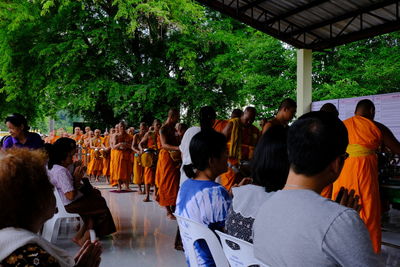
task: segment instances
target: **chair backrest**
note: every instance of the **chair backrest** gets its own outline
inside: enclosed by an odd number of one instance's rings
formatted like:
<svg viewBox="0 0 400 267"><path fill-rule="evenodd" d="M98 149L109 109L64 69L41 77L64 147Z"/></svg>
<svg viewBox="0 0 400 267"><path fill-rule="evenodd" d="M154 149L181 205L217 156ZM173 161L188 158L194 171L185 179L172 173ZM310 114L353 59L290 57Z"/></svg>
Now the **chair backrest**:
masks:
<svg viewBox="0 0 400 267"><path fill-rule="evenodd" d="M58 190L55 187L54 189L54 193L56 200L56 204L58 211L56 214L57 214L57 216L65 217L69 217L76 216L71 214L70 214L66 211L63 203L59 194Z"/></svg>
<svg viewBox="0 0 400 267"><path fill-rule="evenodd" d="M250 243L219 231L215 231L220 238L221 242L225 255L228 260L231 267L242 267L255 266L266 267L268 266L262 263L254 257L254 251L253 244ZM232 247L232 243L234 244Z"/></svg>
<svg viewBox="0 0 400 267"><path fill-rule="evenodd" d="M182 217L175 214L179 227L180 233L184 247L186 255L188 256L191 267L195 267L199 266L197 260L197 258L194 246L195 241L204 239L208 246L208 247L211 252L212 256L217 267L229 267L229 264L226 258L220 243L217 237L214 232L204 225Z"/></svg>

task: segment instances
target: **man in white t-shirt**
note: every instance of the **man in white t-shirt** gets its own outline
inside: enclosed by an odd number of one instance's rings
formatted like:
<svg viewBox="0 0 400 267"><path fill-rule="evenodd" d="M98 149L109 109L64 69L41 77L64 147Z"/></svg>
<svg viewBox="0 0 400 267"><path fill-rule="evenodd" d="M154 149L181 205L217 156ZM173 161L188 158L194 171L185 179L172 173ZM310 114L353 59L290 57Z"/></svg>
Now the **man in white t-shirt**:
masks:
<svg viewBox="0 0 400 267"><path fill-rule="evenodd" d="M302 116L289 128L288 139L288 155L291 166L286 185L283 190L277 192L262 204L254 223L254 253L256 258L270 266L379 266L379 258L373 252L368 232L356 210L339 204L319 196L324 187L334 182L340 173L347 157L346 148L348 144L348 135L345 126L337 117L325 112L312 112ZM357 197L349 204L357 209Z"/></svg>

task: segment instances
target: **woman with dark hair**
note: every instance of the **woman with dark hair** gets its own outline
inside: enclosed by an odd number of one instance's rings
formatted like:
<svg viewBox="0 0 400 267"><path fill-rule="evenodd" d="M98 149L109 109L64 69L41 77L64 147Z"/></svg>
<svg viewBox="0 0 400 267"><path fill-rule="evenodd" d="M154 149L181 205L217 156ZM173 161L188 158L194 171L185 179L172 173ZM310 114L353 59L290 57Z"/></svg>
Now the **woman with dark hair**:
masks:
<svg viewBox="0 0 400 267"><path fill-rule="evenodd" d="M54 195L54 189L47 175L45 166L46 156L42 151L31 151L24 149L10 149L6 151L0 151L0 249L0 266L29 266L68 267L72 266L89 267L96 267L100 264L102 249L98 241L91 243L87 241L80 250L75 258L71 257L68 253L52 244L37 234L40 230L45 222L53 216L56 210L56 201Z"/></svg>
<svg viewBox="0 0 400 267"><path fill-rule="evenodd" d="M191 127L187 129L180 143L179 148L181 152L182 158L182 165L180 171L181 175L180 176L180 185L182 185L188 178L184 170L184 166L192 163L189 150L189 146L193 136L200 132L202 130L211 130L216 118L216 113L213 107L209 106L205 106L200 109L199 116L200 127L196 126Z"/></svg>
<svg viewBox="0 0 400 267"><path fill-rule="evenodd" d="M256 148L253 160L251 166L251 175L253 179L253 184L232 188L233 195L232 206L228 213L228 217L226 221L226 230L228 234L252 243L252 226L259 207L265 201L273 194L272 192L280 190L284 187L289 171L289 164L287 150L287 129L279 125L270 128L261 138Z"/></svg>
<svg viewBox="0 0 400 267"><path fill-rule="evenodd" d="M64 205L67 212L72 213L77 213L82 217L84 224L73 239L74 242L81 246L85 241L89 239L89 229L94 229L96 233L100 238L110 234L116 231L113 219L105 201L98 190L93 188L87 178L83 177L87 167L76 165L72 175L69 169L73 163L73 157L76 152L76 144L74 140L69 138L59 138L53 145L47 144L46 147L49 157L48 164L48 172L51 182L57 190Z"/></svg>
<svg viewBox="0 0 400 267"><path fill-rule="evenodd" d="M203 130L195 135L191 140L189 148L192 163L184 166L184 170L189 179L182 184L178 194L176 209L176 214L183 217L188 218L199 223L207 225L211 230L221 230L224 228L226 216L231 202L230 196L224 187L215 182L216 177L227 171L227 159L226 140L225 136L211 129ZM216 266L208 248L204 241L198 241L195 245L195 249L197 253L198 263L202 266ZM189 250L185 249L185 253Z"/></svg>
<svg viewBox="0 0 400 267"><path fill-rule="evenodd" d="M22 114L15 113L5 118L5 123L10 133L10 137L5 138L3 142L2 149L6 149L14 147L23 148L35 149L39 149L43 147L43 141L38 133L29 132L30 127L29 127L26 119Z"/></svg>

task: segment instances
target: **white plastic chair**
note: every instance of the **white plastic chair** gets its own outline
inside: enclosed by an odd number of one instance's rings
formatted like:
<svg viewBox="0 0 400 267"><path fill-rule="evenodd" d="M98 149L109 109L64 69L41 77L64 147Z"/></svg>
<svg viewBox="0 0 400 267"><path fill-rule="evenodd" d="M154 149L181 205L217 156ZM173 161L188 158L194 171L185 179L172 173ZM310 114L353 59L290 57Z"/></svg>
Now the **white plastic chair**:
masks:
<svg viewBox="0 0 400 267"><path fill-rule="evenodd" d="M53 243L57 240L58 232L59 234L60 224L62 219L73 218L80 218L79 214L72 213L68 213L65 209L58 192L55 188L54 193L56 200L56 204L58 212L54 214L54 216L50 219L46 221L43 227L42 232L42 237L52 243Z"/></svg>
<svg viewBox="0 0 400 267"><path fill-rule="evenodd" d="M228 260L231 267L246 267L250 266L257 265L261 267L269 267L262 263L254 257L254 251L253 244L250 243L219 231L215 231L220 238L223 249L225 255ZM232 249L229 245L230 242L236 244L237 249Z"/></svg>
<svg viewBox="0 0 400 267"><path fill-rule="evenodd" d="M182 241L184 246L185 252L188 256L191 267L198 267L197 257L194 246L194 242L198 240L205 240L208 246L217 267L229 267L229 264L226 258L222 248L218 239L214 232L204 225L182 217L175 214L178 224Z"/></svg>

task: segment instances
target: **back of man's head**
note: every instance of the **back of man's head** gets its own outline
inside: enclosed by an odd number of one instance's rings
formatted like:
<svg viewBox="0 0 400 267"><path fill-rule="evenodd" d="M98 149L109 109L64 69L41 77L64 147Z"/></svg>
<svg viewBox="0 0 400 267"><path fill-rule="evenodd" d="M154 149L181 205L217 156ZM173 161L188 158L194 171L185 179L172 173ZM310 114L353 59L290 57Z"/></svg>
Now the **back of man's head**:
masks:
<svg viewBox="0 0 400 267"><path fill-rule="evenodd" d="M294 172L298 174L302 174L308 176L312 176L321 172L334 160L345 153L348 143L348 133L344 123L334 115L326 112L317 111L308 113L302 116L290 126L288 134L288 151L289 161Z"/></svg>
<svg viewBox="0 0 400 267"><path fill-rule="evenodd" d="M208 129L212 128L216 118L216 113L213 107L209 106L205 106L201 108L199 114L200 128L201 126L202 130L208 128Z"/></svg>
<svg viewBox="0 0 400 267"><path fill-rule="evenodd" d="M356 106L355 113L357 115L365 117L369 119L373 120L375 115L375 106L373 102L371 100L367 99L362 99L364 100L359 101Z"/></svg>
<svg viewBox="0 0 400 267"><path fill-rule="evenodd" d="M243 115L243 111L240 109L234 109L231 114L231 119L235 118L239 118Z"/></svg>

